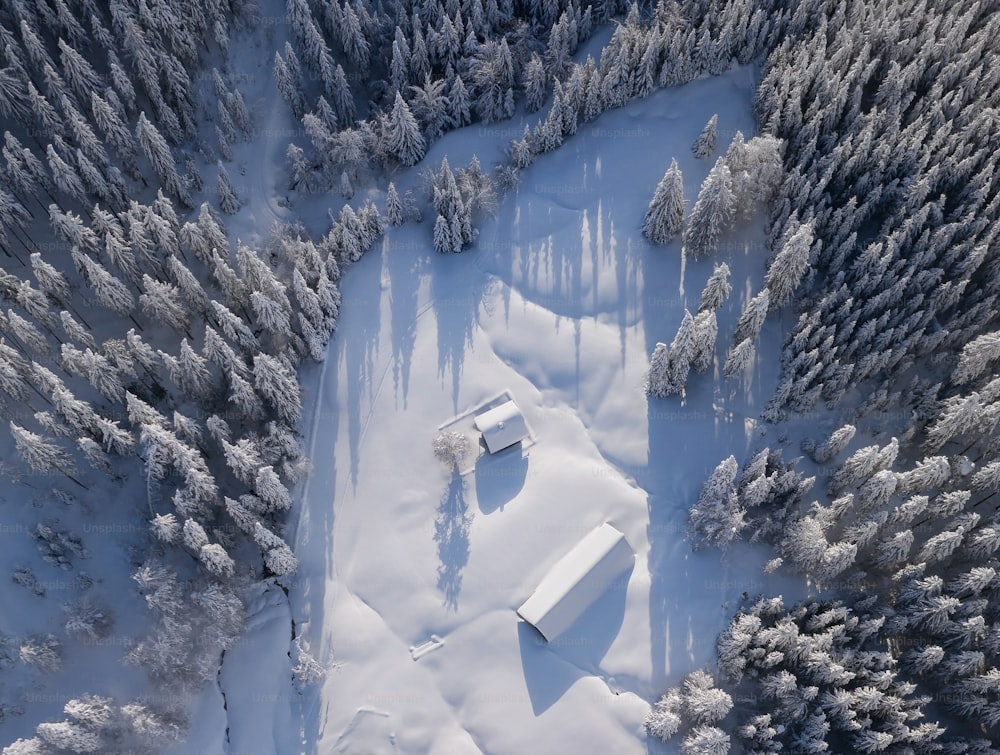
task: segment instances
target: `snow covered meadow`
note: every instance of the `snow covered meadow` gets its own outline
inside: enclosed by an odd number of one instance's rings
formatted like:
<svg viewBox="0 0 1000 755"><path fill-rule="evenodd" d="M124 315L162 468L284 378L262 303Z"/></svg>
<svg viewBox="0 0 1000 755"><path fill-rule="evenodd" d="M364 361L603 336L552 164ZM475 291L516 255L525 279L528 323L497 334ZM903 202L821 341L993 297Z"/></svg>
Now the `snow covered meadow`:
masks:
<svg viewBox="0 0 1000 755"><path fill-rule="evenodd" d="M780 580L759 575L764 553L748 548L722 562L715 553L693 553L685 538L688 506L720 455L743 455L760 444L759 412L776 381L777 328L765 327L756 365L738 389L715 373L692 379L686 399L647 399L642 386L652 346L674 332L686 306L694 308L713 262L682 262L679 244L653 248L641 235L639 211L672 158L679 159L691 203L710 165L691 156L690 145L712 113L719 113L720 131L752 133L752 72L745 68L650 97L592 122L555 154L538 158L466 254L441 256L429 247L426 225L400 227L350 269L342 289L344 311L327 362L317 371L310 448L315 470L305 486L294 524L299 570L287 584L295 627L330 671L324 683L297 700L290 687L274 701L294 700L292 716L257 711L250 685L226 691L230 720L253 720L247 733L231 725L231 746L271 736L308 752L641 752L648 746L642 724L652 699L679 676L713 661L715 637L744 592L781 591ZM604 520L622 529L637 555L636 565L570 631L549 645L513 613L551 564ZM477 447L456 473L434 460L431 443L440 425L477 437L469 413L502 391L509 391L527 416L533 441L491 457ZM761 286L766 260L758 219L725 236L720 256L732 269L735 292L719 313L720 341L729 336L748 294ZM435 143L427 160L488 158L520 124L467 128Z"/></svg>
<svg viewBox="0 0 1000 755"><path fill-rule="evenodd" d="M0 406L0 474L0 740L5 755L113 752L222 753L401 753L730 752L992 753L1000 731L1000 440L1000 336L1000 172L996 172L997 17L990 2L661 0L655 3L495 0L258 0L13 0L0 5Z"/></svg>

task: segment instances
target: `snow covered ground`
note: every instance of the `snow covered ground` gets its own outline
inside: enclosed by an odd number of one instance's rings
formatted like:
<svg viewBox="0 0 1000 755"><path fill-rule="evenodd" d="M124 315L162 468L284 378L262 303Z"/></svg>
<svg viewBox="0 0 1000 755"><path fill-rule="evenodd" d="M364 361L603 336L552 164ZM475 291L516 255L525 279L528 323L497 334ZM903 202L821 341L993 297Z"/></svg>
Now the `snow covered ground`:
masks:
<svg viewBox="0 0 1000 755"><path fill-rule="evenodd" d="M668 90L587 124L562 148L523 172L520 190L502 202L497 218L481 223L478 243L466 254L441 256L431 250L428 223L396 229L348 273L343 285L344 311L327 362L317 374L312 449L315 471L303 492L294 527L300 571L288 584L295 630L331 670L324 683L302 695L274 684L283 677L264 668L274 692L234 710L233 694L250 696L247 683L227 691L232 752L275 742L275 751L456 753L641 752L650 747L641 726L650 701L684 673L713 661L715 636L744 592L783 592L759 574L763 553L742 549L721 563L717 552L693 553L684 538L687 509L708 472L730 452L740 459L763 442L755 418L775 385L779 337L777 321L766 322L753 374L739 387L716 375L692 376L685 400L647 400L641 387L649 353L657 341L670 341L686 306L694 310L713 260L683 264L677 244L653 249L639 234L643 209L672 156L678 159L691 203L712 162L693 158L689 146L711 114L718 111L721 151L737 128L751 136L752 71L739 68L724 76ZM548 569L588 531L605 520L622 530L638 556L634 567L567 632L551 645L513 613ZM471 461L467 474L452 474L432 457L431 440L450 421L477 441L468 412L507 389L526 413L535 443ZM727 237L718 256L733 268L734 294L719 312L721 360L742 304L760 287L766 261L759 219ZM523 123L465 128L436 143L422 165L436 166L445 155L458 167L476 152L487 166ZM257 655L290 639L262 620ZM238 733L244 720L254 736Z"/></svg>

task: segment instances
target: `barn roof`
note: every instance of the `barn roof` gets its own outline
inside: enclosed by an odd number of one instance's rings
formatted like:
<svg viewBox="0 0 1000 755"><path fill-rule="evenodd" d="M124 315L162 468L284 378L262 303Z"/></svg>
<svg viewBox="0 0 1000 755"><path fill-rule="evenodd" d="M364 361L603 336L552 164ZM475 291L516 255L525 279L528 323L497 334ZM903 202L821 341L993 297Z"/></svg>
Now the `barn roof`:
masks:
<svg viewBox="0 0 1000 755"><path fill-rule="evenodd" d="M605 593L614 581L634 564L634 553L622 533L610 524L605 523L590 532L565 555L551 567L534 592L517 610L518 615L537 628L547 641L551 641L567 630L588 607Z"/></svg>

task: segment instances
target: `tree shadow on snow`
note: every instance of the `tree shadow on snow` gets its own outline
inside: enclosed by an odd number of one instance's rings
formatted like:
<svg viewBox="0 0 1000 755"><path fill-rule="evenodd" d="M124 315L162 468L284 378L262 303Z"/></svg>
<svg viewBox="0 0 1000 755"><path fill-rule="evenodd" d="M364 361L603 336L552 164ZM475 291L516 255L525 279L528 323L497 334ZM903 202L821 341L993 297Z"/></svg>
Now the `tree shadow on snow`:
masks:
<svg viewBox="0 0 1000 755"><path fill-rule="evenodd" d="M444 606L457 611L457 602L462 582L462 572L469 560L469 533L473 517L469 510L465 492L465 479L455 470L437 510L435 520L435 540L438 545L439 565L437 587L444 593Z"/></svg>
<svg viewBox="0 0 1000 755"><path fill-rule="evenodd" d="M485 514L489 514L498 509L502 510L505 505L518 495L525 482L528 465L528 457L524 455L519 443L496 454L483 453L477 460L475 466L475 484L477 501L480 511Z"/></svg>
<svg viewBox="0 0 1000 755"><path fill-rule="evenodd" d="M634 567L630 567L618 577L604 594L584 611L571 627L552 641L548 643L539 631L522 619L517 623L523 672L534 715L539 716L560 699L574 682L581 677L591 675L607 679L598 666L622 628L624 618L628 583Z"/></svg>
<svg viewBox="0 0 1000 755"><path fill-rule="evenodd" d="M477 267L470 251L460 255L450 255L435 266L430 283L432 305L435 313L438 345L438 375L443 381L450 373L452 388L453 411L458 412L458 396L466 350L472 342L474 327L478 321L479 305L486 287L486 275Z"/></svg>
<svg viewBox="0 0 1000 755"><path fill-rule="evenodd" d="M338 352L338 359L343 366L346 377L346 401L339 405L346 412L350 450L350 478L352 485L356 487L359 469L361 438L368 412L377 395L380 376L375 376L378 366L376 362L381 325L380 312L382 291L380 282L381 262L376 254L366 254L350 268L351 282L348 295L342 300L341 330L351 334L350 338L334 337Z"/></svg>
<svg viewBox="0 0 1000 755"><path fill-rule="evenodd" d="M390 292L390 314L392 337L393 366L393 379L397 401L402 394L402 407L406 409L411 360L416 334L416 322L420 314L418 310L418 299L422 270L426 264L426 255L417 255L404 241L398 245L402 248L394 250L389 235L383 239L383 265L389 278Z"/></svg>

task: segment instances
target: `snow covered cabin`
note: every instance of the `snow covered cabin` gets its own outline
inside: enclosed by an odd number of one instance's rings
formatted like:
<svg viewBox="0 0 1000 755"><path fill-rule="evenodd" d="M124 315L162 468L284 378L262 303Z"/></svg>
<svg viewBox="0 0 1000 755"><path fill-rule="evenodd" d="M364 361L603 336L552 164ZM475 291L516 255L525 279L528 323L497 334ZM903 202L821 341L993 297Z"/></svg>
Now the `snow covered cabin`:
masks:
<svg viewBox="0 0 1000 755"><path fill-rule="evenodd" d="M509 400L476 416L474 421L477 429L481 432L489 453L495 453L517 443L528 436L527 424L522 413L513 400Z"/></svg>
<svg viewBox="0 0 1000 755"><path fill-rule="evenodd" d="M532 625L550 642L568 629L590 605L603 595L615 580L633 565L635 556L623 533L606 522L590 532L551 568L528 599L517 610L517 615Z"/></svg>

